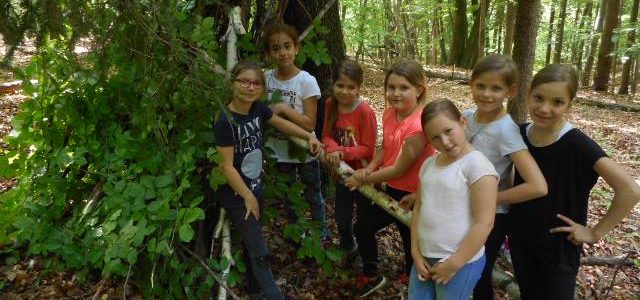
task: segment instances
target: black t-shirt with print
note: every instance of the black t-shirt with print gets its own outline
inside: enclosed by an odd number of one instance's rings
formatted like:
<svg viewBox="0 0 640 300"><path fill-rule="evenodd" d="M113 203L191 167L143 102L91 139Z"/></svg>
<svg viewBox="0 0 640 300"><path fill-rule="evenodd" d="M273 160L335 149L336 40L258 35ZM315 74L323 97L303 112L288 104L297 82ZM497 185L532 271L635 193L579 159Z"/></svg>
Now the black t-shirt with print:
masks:
<svg viewBox="0 0 640 300"><path fill-rule="evenodd" d="M233 112L229 112L229 117L227 114L221 113L214 126L214 131L216 139L216 146L234 146L234 159L233 164L235 168L241 176L245 183L252 191L258 200L262 200L262 186L261 177L263 157L263 129L266 123L273 115L272 110L265 104L259 101L254 102L247 115L240 114ZM216 198L223 207L231 207L243 205L242 200L228 184L218 187L215 194Z"/></svg>

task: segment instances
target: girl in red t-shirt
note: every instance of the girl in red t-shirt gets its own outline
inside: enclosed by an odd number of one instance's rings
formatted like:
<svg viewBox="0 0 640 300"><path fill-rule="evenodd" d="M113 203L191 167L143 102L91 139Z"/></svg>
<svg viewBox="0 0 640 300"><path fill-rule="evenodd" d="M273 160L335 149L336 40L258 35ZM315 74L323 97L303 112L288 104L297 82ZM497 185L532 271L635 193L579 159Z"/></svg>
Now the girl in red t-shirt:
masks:
<svg viewBox="0 0 640 300"><path fill-rule="evenodd" d="M325 163L337 167L343 160L354 169L359 169L364 167L372 160L376 141L377 129L375 114L371 107L359 96L361 86L363 82L363 71L360 65L355 61L347 60L342 63L334 75L332 97L325 102L325 118L322 141L325 146ZM340 182L336 182L336 194L334 202L335 217L340 237L340 248L346 252L345 262L352 261L356 253L356 247L353 235L353 223L354 202L361 202L362 195L356 191L351 191Z"/></svg>
<svg viewBox="0 0 640 300"><path fill-rule="evenodd" d="M385 79L385 98L390 106L383 112L383 138L382 147L376 150L373 160L365 167L354 172L352 176L346 179L345 185L353 190L363 184L386 183L386 193L394 199L399 200L404 196L415 192L417 188L419 168L424 160L436 152L422 133L420 116L425 103L426 79L422 66L414 61L403 60L395 64L387 73ZM410 248L410 232L408 227L388 214L382 208L369 203L358 207L358 216L354 231L363 261L363 274L359 274L356 286L358 296L366 296L386 284L386 278L378 273L377 268L378 258L376 234L379 230L395 222L402 238L405 257L405 268L399 279L404 283L408 283L408 274L413 263ZM400 203L405 209L410 209L413 203Z"/></svg>

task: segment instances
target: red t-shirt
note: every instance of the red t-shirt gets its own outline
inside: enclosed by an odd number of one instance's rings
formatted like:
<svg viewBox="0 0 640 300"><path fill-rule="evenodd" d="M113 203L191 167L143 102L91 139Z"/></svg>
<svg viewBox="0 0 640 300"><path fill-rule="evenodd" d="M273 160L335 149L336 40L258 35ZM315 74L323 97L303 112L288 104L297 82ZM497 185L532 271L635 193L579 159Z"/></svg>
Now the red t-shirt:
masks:
<svg viewBox="0 0 640 300"><path fill-rule="evenodd" d="M374 110L365 102L360 102L356 108L351 113L339 113L334 127L330 133L328 120L330 103L332 101L329 97L325 104L325 116L322 141L328 153L338 151L342 151L344 155L344 161L356 170L364 167L363 160L369 162L372 160L375 147L377 132L377 125Z"/></svg>
<svg viewBox="0 0 640 300"><path fill-rule="evenodd" d="M387 184L396 189L411 192L416 192L419 180L418 176L420 168L424 160L435 153L435 149L427 142L422 130L421 121L422 108L418 109L409 116L401 121L397 121L396 115L396 111L392 106L384 110L382 121L383 125L383 142L384 154L381 168L393 166L400 153L405 140L418 135L425 140L425 146L423 152L407 171L402 175L393 179L387 180Z"/></svg>

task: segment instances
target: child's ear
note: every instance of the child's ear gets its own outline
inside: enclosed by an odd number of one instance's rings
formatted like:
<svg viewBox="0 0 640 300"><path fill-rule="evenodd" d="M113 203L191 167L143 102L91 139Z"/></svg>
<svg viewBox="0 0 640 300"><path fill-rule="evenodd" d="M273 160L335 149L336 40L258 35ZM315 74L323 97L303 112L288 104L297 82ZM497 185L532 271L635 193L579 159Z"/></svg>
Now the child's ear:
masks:
<svg viewBox="0 0 640 300"><path fill-rule="evenodd" d="M466 132L467 128L467 120L465 116L461 116L459 122L460 125Z"/></svg>

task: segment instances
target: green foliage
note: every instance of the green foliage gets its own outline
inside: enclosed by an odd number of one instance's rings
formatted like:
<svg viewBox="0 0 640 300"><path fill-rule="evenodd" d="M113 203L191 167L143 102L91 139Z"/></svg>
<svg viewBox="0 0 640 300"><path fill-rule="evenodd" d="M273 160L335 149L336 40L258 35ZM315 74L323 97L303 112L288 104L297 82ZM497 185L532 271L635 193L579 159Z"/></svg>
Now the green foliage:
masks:
<svg viewBox="0 0 640 300"><path fill-rule="evenodd" d="M215 282L177 246L195 239L194 223L205 219L204 206L208 192L227 182L217 168L221 158L213 146L212 123L229 94L226 77L217 73L213 65L223 64L224 48L211 33L220 21L193 15L194 1L172 0L148 1L125 1L114 3L41 0L20 3L65 9L78 5L69 12L78 16L63 19L53 10L50 20L42 21L40 14L33 15L43 27L37 31L38 47L30 66L16 71L29 98L23 102L20 113L13 118L13 132L4 138L10 149L0 154L0 176L18 180L18 187L0 195L0 245L13 245L2 248L8 263L15 263L24 248L26 256L41 255L48 269L73 269L83 278L98 276L121 278L128 275L151 298L199 299L207 296ZM286 177L276 175L274 188L266 186L268 197L287 196L295 200L297 212L301 214L309 207L300 195L303 185L286 186ZM336 255L320 252L318 235L313 233L314 240L303 247L304 257L313 257L324 266ZM327 61L325 43L305 44L304 56L320 63ZM237 251L234 255L236 264L226 278L228 285L237 286L246 267ZM75 42L82 37L90 37L91 51L83 56L72 52ZM28 14L17 4L11 1L11 12L16 16L10 25L17 28ZM213 271L221 271L229 262L224 258L207 260ZM240 37L241 51L254 51L248 37ZM302 222L292 227L305 231L317 229L317 224ZM266 213L267 218L275 218L277 214L271 207Z"/></svg>

